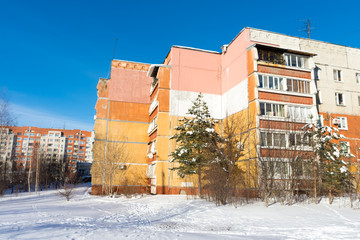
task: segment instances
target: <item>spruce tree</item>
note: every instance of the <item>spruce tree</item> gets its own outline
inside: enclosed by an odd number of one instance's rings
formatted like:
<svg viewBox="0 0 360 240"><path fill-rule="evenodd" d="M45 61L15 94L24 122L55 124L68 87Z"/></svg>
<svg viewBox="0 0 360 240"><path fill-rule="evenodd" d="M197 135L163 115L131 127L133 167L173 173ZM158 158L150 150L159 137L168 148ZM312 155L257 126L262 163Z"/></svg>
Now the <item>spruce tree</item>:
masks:
<svg viewBox="0 0 360 240"><path fill-rule="evenodd" d="M329 201L331 204L333 194L337 192L342 192L352 188L352 175L348 168L350 158L354 156L344 149L347 147L344 142L336 143L345 138L344 136L338 133L338 129L334 127L323 126L319 123L315 124L307 124L304 128L306 134L310 135L313 142L313 150L319 161L320 172L321 176L320 177L323 185L329 194Z"/></svg>
<svg viewBox="0 0 360 240"><path fill-rule="evenodd" d="M202 94L200 93L187 113L190 117L189 118L185 117L179 120L179 125L174 128L178 132L170 138L176 140L177 146L174 152L170 154L173 162L178 163L178 165L171 169L177 171L178 175L183 178L188 175L198 174L198 187L200 197L201 195L201 180L202 168L209 163L212 154L208 151L213 148L210 146L216 144L218 139L218 135L214 128L216 121L211 116L207 105L203 98Z"/></svg>

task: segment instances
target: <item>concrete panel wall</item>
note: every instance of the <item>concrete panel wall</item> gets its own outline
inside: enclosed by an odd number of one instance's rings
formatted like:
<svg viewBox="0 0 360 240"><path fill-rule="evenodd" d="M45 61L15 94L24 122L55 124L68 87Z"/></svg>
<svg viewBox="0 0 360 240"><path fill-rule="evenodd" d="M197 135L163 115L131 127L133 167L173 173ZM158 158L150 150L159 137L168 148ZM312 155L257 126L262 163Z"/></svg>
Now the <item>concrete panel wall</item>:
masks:
<svg viewBox="0 0 360 240"><path fill-rule="evenodd" d="M106 120L96 119L94 126L95 138L98 139L105 139L106 137Z"/></svg>
<svg viewBox="0 0 360 240"><path fill-rule="evenodd" d="M222 98L221 119L225 118L227 115L231 115L235 113L239 112L247 108L248 106L248 81L249 80L245 79L236 85L231 89L225 93L223 94Z"/></svg>
<svg viewBox="0 0 360 240"><path fill-rule="evenodd" d="M163 136L168 136L170 133L170 118L169 113L165 112L160 112L158 115L157 123L158 127L158 135Z"/></svg>
<svg viewBox="0 0 360 240"><path fill-rule="evenodd" d="M121 141L132 142L147 143L148 141L148 137L147 137L146 133L148 129L148 124L146 123L123 122L115 121L109 121L108 126L109 126L108 135L108 140L111 141Z"/></svg>
<svg viewBox="0 0 360 240"><path fill-rule="evenodd" d="M134 121L139 122L148 122L149 120L148 110L149 108L149 104L137 103L121 102L115 101L111 101L110 104L109 119L116 120Z"/></svg>
<svg viewBox="0 0 360 240"><path fill-rule="evenodd" d="M212 117L216 119L222 119L227 116L235 113L247 108L248 102L248 89L247 84L248 82L246 78L245 80L241 82L230 90L222 95L208 94L203 94L204 100L207 104ZM192 102L196 99L199 93L197 92L189 92L170 90L170 116L190 116L186 114L193 104Z"/></svg>
<svg viewBox="0 0 360 240"><path fill-rule="evenodd" d="M201 92L209 94L221 94L221 55L219 54L193 50L183 48L173 47L171 50L171 89L174 90L197 92Z"/></svg>
<svg viewBox="0 0 360 240"><path fill-rule="evenodd" d="M227 49L226 53L223 53L222 58L222 90L222 94L228 91L237 85L242 81L246 79L248 75L247 70L247 48L255 42L250 41L249 34L249 29L244 29L229 45Z"/></svg>
<svg viewBox="0 0 360 240"><path fill-rule="evenodd" d="M283 34L279 34L263 30L255 29L249 29L250 33L250 40L256 42L270 44L275 46L279 46L279 47L292 49L296 50L300 50L300 38L288 36Z"/></svg>
<svg viewBox="0 0 360 240"><path fill-rule="evenodd" d="M184 91L170 90L170 115L173 116L189 116L187 113L189 108L193 105L193 101L198 97L199 92L192 92ZM213 94L203 94L203 99L207 104L208 105L211 116L216 119L220 119L222 115L221 112L222 112L221 95Z"/></svg>
<svg viewBox="0 0 360 240"><path fill-rule="evenodd" d="M283 48L287 48L317 53L316 54L313 59L315 64L319 70L319 79L317 82L317 86L321 93L323 103L319 105L320 111L325 112L348 114L360 114L360 108L358 102L358 96L360 96L360 85L356 85L356 73L360 73L360 49L353 48L314 40L288 36L282 34L272 33L264 30L250 29L250 40L273 44ZM346 106L337 106L335 100L335 92L344 93ZM338 82L334 81L333 70L335 69L341 71L343 82Z"/></svg>
<svg viewBox="0 0 360 240"><path fill-rule="evenodd" d="M109 99L114 101L118 101L140 103L150 103L149 93L152 80L151 78L146 76L147 72L145 71L140 71L128 69L116 68L113 67L111 71L111 78L109 84Z"/></svg>

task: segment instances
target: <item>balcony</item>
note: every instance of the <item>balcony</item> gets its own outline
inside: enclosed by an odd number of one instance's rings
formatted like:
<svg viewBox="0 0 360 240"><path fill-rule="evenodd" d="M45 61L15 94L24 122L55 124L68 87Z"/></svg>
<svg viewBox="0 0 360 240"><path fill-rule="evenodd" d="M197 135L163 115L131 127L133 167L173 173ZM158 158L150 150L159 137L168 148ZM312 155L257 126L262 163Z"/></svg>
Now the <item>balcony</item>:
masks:
<svg viewBox="0 0 360 240"><path fill-rule="evenodd" d="M308 59L316 54L295 50L278 48L276 47L261 45L257 45L258 54L257 58L259 63L264 63L262 64L270 65L279 66L287 68L305 70L309 70L309 64Z"/></svg>

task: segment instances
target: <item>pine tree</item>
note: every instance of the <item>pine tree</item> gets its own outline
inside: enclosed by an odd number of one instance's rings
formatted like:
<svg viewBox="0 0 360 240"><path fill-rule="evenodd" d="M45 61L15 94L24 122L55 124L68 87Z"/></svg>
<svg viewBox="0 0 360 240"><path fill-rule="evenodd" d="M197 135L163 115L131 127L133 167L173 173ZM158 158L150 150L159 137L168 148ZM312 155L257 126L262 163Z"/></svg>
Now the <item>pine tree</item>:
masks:
<svg viewBox="0 0 360 240"><path fill-rule="evenodd" d="M346 137L338 133L338 128L326 126L321 126L319 122L316 124L308 124L304 126L305 134L310 135L313 142L314 153L318 158L321 176L320 176L323 185L329 193L329 201L331 204L333 194L337 192L342 192L352 188L352 176L348 168L349 159L354 156L345 150L347 146L343 142L337 143L336 142Z"/></svg>
<svg viewBox="0 0 360 240"><path fill-rule="evenodd" d="M216 121L211 116L207 105L203 98L202 94L200 93L187 113L193 117L187 118L179 119L179 125L175 128L178 132L170 139L176 139L177 147L174 152L170 154L172 157L172 161L178 163L177 167L172 168L172 170L176 170L179 176L183 178L187 175L198 174L198 184L199 194L201 197L201 180L202 168L209 163L212 154L208 150L213 149L210 145L216 145L219 137L214 128Z"/></svg>

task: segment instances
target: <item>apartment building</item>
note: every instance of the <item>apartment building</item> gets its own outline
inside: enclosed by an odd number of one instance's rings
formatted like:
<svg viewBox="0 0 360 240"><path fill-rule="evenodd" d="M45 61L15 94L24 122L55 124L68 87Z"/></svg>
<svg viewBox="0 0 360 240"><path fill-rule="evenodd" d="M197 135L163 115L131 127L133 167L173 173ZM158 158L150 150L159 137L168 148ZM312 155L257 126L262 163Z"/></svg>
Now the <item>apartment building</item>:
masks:
<svg viewBox="0 0 360 240"><path fill-rule="evenodd" d="M5 152L1 151L1 158L6 158L16 163L16 167L21 169L28 168L32 164L37 153L41 152L45 154L46 158L55 161L60 161L65 160L68 164L71 171L76 173L77 163L80 162L92 162L92 148L94 140L94 133L77 129L73 130L41 128L28 126L23 127L3 127L1 133L1 138L4 139L4 148L8 150Z"/></svg>
<svg viewBox="0 0 360 240"><path fill-rule="evenodd" d="M191 177L179 178L175 171L169 170L174 166L169 156L177 144L170 138L175 132L179 119L184 117L199 93L202 93L213 118L218 119L220 123L230 116L241 116L251 137L245 144L246 154L237 162L244 172L248 172L250 176L246 179L248 190L257 191L257 179L250 178L251 172L256 172L259 166L259 158L275 158L281 149L293 149L297 142L303 144L301 151L311 155L311 149L305 144L308 140L300 134L304 124L320 120L325 124L338 126L342 134L347 137L348 150L355 155L353 162L358 164L358 152L360 108L360 49L343 46L250 28L244 28L230 43L222 46L222 52L217 52L179 46L172 47L162 64L146 64L113 59L110 79L100 79L97 87L98 99L96 106L94 161L105 159L110 145L123 145L131 155L124 164L130 167L125 179L121 173L124 168L118 170L118 177L114 183L118 190L131 180L131 185L144 191L156 194L178 194L196 186L197 180ZM93 194L100 193L105 183L99 167L93 166L92 171Z"/></svg>
<svg viewBox="0 0 360 240"><path fill-rule="evenodd" d="M0 167L4 165L6 163L11 164L11 158L14 152L14 135L9 129L5 128L0 128Z"/></svg>

